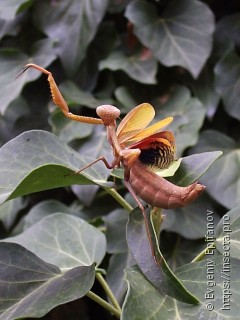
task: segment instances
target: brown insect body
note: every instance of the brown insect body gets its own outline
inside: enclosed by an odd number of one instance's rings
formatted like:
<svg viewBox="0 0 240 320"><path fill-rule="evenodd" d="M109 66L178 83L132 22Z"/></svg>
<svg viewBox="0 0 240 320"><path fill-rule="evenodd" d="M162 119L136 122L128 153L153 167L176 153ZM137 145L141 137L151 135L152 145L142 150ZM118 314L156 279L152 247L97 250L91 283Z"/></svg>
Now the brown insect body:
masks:
<svg viewBox="0 0 240 320"><path fill-rule="evenodd" d="M196 182L186 187L181 187L173 184L167 180L161 177L155 173L149 168L138 160L136 160L131 167L129 172L129 176L128 181L136 194L143 200L153 206L166 209L176 208L183 207L189 204L199 197L206 187Z"/></svg>

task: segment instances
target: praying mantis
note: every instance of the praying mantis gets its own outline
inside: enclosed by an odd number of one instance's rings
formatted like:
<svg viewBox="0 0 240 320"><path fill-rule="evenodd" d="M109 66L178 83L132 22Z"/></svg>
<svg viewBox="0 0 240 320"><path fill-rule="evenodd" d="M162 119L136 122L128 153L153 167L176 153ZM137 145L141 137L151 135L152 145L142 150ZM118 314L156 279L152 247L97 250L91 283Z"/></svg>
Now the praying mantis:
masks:
<svg viewBox="0 0 240 320"><path fill-rule="evenodd" d="M140 209L143 215L146 227L147 234L152 252L153 256L155 256L146 214L145 209L139 198L152 206L166 209L184 207L199 197L205 188L202 184L196 182L186 187L181 187L173 184L155 173L154 169L158 168L161 169L168 168L170 164L174 161L175 151L175 141L173 133L169 131L159 131L172 122L173 118L171 117L166 118L148 127L149 123L153 120L155 113L154 109L149 103L142 103L130 111L122 120L117 127L116 121L120 115L120 110L114 106L110 105L101 105L96 108L96 112L99 118L89 117L74 114L69 111L69 108L58 87L53 77L51 72L35 64L30 63L25 66L18 76L22 75L28 68L33 68L48 76L48 80L50 87L53 102L60 108L66 117L76 121L94 124L105 125L107 132L107 138L113 152L113 160L110 164L104 157L100 157L85 167L78 171L79 172L91 166L98 161L102 161L108 169L113 169L122 165L124 169L124 181L127 188L132 195Z"/></svg>

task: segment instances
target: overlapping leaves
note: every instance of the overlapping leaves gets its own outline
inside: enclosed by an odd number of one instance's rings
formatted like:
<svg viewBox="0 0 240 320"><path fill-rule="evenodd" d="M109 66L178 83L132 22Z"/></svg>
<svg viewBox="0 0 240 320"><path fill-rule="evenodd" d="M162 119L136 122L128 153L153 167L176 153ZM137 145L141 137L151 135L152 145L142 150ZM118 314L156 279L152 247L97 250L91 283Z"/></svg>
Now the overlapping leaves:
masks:
<svg viewBox="0 0 240 320"><path fill-rule="evenodd" d="M97 31L97 29L106 11L108 1L104 0L100 2L95 0L85 0L81 1L75 0L67 1L63 1L55 3L48 3L50 2L45 0L38 3L35 7L35 12L34 16L37 27L41 29L55 44L55 51L60 58L66 70L69 74L73 74L80 63L85 58L87 48L89 44L93 39Z"/></svg>
<svg viewBox="0 0 240 320"><path fill-rule="evenodd" d="M231 138L217 131L210 130L204 132L201 134L199 142L197 146L193 148L192 152L203 152L217 150L223 150L223 156L217 160L214 166L210 168L207 175L201 178L202 183L207 186L207 192L215 199L224 206L228 208L233 208L239 205L240 173L239 175L240 169L239 154L240 152L237 143Z"/></svg>
<svg viewBox="0 0 240 320"><path fill-rule="evenodd" d="M85 295L92 287L94 280L94 262L100 263L105 254L106 244L104 235L98 230L79 218L60 213L56 213L39 221L20 235L13 238L5 239L5 242L0 243L1 276L0 277L0 296L1 306L0 319L16 319L22 317L41 317L56 306L79 298ZM26 246L31 251L25 250ZM19 243L25 246L25 248L19 245Z"/></svg>
<svg viewBox="0 0 240 320"><path fill-rule="evenodd" d="M197 1L193 1L186 0L182 1L171 1L168 7L162 16L158 15L157 7L145 1L134 1L127 6L126 16L133 24L135 33L145 46L151 49L155 57L163 64L167 66L172 66L179 65L184 67L191 72L195 79L199 74L210 53L212 45L212 34L214 30L214 22L212 13L204 3Z"/></svg>

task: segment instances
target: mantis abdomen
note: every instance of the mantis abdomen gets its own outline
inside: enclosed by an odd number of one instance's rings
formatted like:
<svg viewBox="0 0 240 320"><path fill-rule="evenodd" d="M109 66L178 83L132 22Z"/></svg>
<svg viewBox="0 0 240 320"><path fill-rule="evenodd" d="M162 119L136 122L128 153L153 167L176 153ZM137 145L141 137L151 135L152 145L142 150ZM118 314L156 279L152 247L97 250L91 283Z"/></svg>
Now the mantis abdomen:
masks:
<svg viewBox="0 0 240 320"><path fill-rule="evenodd" d="M175 185L163 178L159 176L155 173L149 168L138 160L136 160L131 167L129 174L129 179L128 181L135 193L143 200L147 203L153 206L166 209L176 208L183 207L195 200L197 198L198 198L205 188L205 186L196 182L186 187L181 187Z"/></svg>

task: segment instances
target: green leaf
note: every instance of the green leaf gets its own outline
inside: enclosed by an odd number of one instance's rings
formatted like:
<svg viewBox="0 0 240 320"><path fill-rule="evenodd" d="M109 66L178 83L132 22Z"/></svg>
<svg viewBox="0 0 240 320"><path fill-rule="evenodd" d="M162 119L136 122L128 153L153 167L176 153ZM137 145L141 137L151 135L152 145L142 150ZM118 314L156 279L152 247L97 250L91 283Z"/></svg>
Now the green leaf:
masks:
<svg viewBox="0 0 240 320"><path fill-rule="evenodd" d="M154 172L158 175L162 177L169 177L174 176L175 173L179 168L181 164L182 158L177 159L179 160L174 160L167 169L159 169L156 171Z"/></svg>
<svg viewBox="0 0 240 320"><path fill-rule="evenodd" d="M30 0L13 0L9 1L7 0L2 0L1 3L0 19L7 20L12 20L14 19L17 12L22 5L33 2Z"/></svg>
<svg viewBox="0 0 240 320"><path fill-rule="evenodd" d="M0 113L0 146L1 146L5 143L13 138L18 135L20 130L25 130L26 126L25 128L26 122L24 121L29 115L29 110L25 100L20 96L20 97L15 100L9 104L4 114L2 116Z"/></svg>
<svg viewBox="0 0 240 320"><path fill-rule="evenodd" d="M126 279L128 286L128 292L123 307L122 320L141 320L164 319L175 320L177 313L179 319L219 319L223 320L232 319L237 319L239 311L239 292L240 288L239 281L239 269L240 265L239 260L231 259L231 270L229 275L231 280L230 289L226 289L226 284L221 277L222 263L222 257L214 257L211 259L196 263L190 263L176 270L176 274L190 291L198 297L201 303L197 305L188 305L161 294L142 274L136 266L126 271ZM206 273L207 263L214 269L214 280L209 280ZM227 292L230 291L230 305L229 309L221 310L224 307L222 298L228 299ZM209 293L213 293L213 299L207 299L205 295ZM208 309L210 302L213 306L213 309ZM211 283L217 284L212 287Z"/></svg>
<svg viewBox="0 0 240 320"><path fill-rule="evenodd" d="M120 0L122 1L116 0L109 0L108 11L111 13L118 13L124 10L126 6L131 0Z"/></svg>
<svg viewBox="0 0 240 320"><path fill-rule="evenodd" d="M166 254L167 260L169 265L172 269L174 271L178 268L186 264L191 262L196 256L206 248L206 243L201 240L195 240L189 241L189 240L182 237L181 238L177 236L177 240L175 243L174 247L172 247L169 251L169 240L171 241L172 237L172 233L165 233L161 235L161 245L165 250L165 247L167 251ZM205 231L206 229L206 222L205 224Z"/></svg>
<svg viewBox="0 0 240 320"><path fill-rule="evenodd" d="M23 246L45 261L58 266L62 270L69 270L76 267L83 266L89 266L95 263L100 264L106 252L106 240L104 234L80 218L60 213L56 213L44 218L24 231L24 232L17 236L4 239L4 241L17 243Z"/></svg>
<svg viewBox="0 0 240 320"><path fill-rule="evenodd" d="M240 44L239 40L239 36L240 28L239 24L240 14L238 13L234 13L236 14L232 14L224 16L219 20L217 24L216 29L214 36L214 44L213 57L215 61L220 60L229 50L233 48L234 44L237 48Z"/></svg>
<svg viewBox="0 0 240 320"><path fill-rule="evenodd" d="M151 53L146 55L145 56L144 51L139 53L135 53L129 56L125 55L122 51L116 50L109 55L105 60L101 61L99 66L101 70L105 69L109 69L113 71L120 70L124 71L129 77L139 82L147 84L155 84L156 82L157 65L157 61L153 58Z"/></svg>
<svg viewBox="0 0 240 320"><path fill-rule="evenodd" d="M221 254L223 254L226 259L232 257L239 259L240 257L240 207L236 207L224 215L218 224L217 228L216 229L216 237L215 244L216 242L216 247Z"/></svg>
<svg viewBox="0 0 240 320"><path fill-rule="evenodd" d="M39 318L45 315L52 309L59 305L81 298L91 289L94 281L94 266L79 266L72 269L61 272L59 268L40 259L36 255L17 244L11 243L0 243L0 301L1 305L0 320L11 320L23 318Z"/></svg>
<svg viewBox="0 0 240 320"><path fill-rule="evenodd" d="M128 113L130 111L137 105L137 101L136 100L132 95L128 87L124 86L121 86L117 88L114 93L116 97L117 100L123 105L124 109L124 113Z"/></svg>
<svg viewBox="0 0 240 320"><path fill-rule="evenodd" d="M74 82L70 81L66 81L62 83L59 87L63 95L70 105L76 105L85 106L96 109L97 106L101 105L101 102L97 99L90 93L86 91L81 90Z"/></svg>
<svg viewBox="0 0 240 320"><path fill-rule="evenodd" d="M211 66L206 65L199 76L195 81L193 79L189 77L189 81L188 79L187 82L192 89L194 93L194 94L201 102L206 109L207 111L207 115L209 119L212 119L218 107L220 98L219 94L216 92L215 83L215 79L213 70Z"/></svg>
<svg viewBox="0 0 240 320"><path fill-rule="evenodd" d="M210 256L212 255L206 257L206 259L197 263L191 263L183 266L176 270L176 274L187 288L198 297L201 302L202 303L193 309L192 309L194 316L197 319L202 316L208 320L209 316L210 311L212 319L231 319L238 318L239 308L239 273L240 261L233 258L231 260L231 267L229 271L229 276L230 282L229 282L222 278L223 260L223 256ZM228 301L230 298L230 307L225 306L225 310L223 310L224 306L224 301ZM206 298L206 294L213 293L213 299ZM208 303L212 303L213 307L212 312L208 308ZM188 313L189 310L183 306L185 312ZM230 293L231 297L227 294Z"/></svg>
<svg viewBox="0 0 240 320"><path fill-rule="evenodd" d="M8 199L35 192L54 188L62 186L67 186L75 184L91 184L93 183L106 186L106 181L109 173L103 164L99 163L79 174L71 174L91 163L91 159L83 159L77 152L65 145L57 137L50 133L42 131L35 130L23 133L3 146L0 150L0 202L4 202Z"/></svg>
<svg viewBox="0 0 240 320"><path fill-rule="evenodd" d="M37 2L35 7L34 18L37 27L49 37L55 44L55 51L62 61L64 67L68 74L74 74L79 66L80 62L84 59L88 46L93 39L96 33L100 23L106 11L108 2L107 0L103 0L100 2L97 0L84 0L80 1L76 0L65 0L55 3L51 3L47 0L42 0L41 2Z"/></svg>
<svg viewBox="0 0 240 320"><path fill-rule="evenodd" d="M109 73L110 77L109 79L100 80L99 75L100 77L99 63L108 56L115 46L117 39L117 31L114 19L107 19L101 23L98 29L95 37L87 49L87 53L84 59L80 65L77 74L76 73L78 87L79 86L91 93L97 86L101 91L97 93L98 97L103 101L98 104L112 104L112 100L111 93L107 90L111 91L111 87L114 86L112 79L112 74ZM100 87L97 85L100 84ZM105 88L107 91L106 93Z"/></svg>
<svg viewBox="0 0 240 320"><path fill-rule="evenodd" d="M128 251L111 255L108 266L106 279L108 284L119 302L121 304L124 299L126 294L127 288L126 283L124 280L124 273L125 269L135 264L135 262L132 257L131 253Z"/></svg>
<svg viewBox="0 0 240 320"><path fill-rule="evenodd" d="M65 117L62 112L58 110L58 111L53 114L52 113L51 120L52 130L54 134L56 134L63 142L67 144L76 139L82 139L87 137L90 136L93 130L94 125L92 125L88 123L83 123L75 121L73 121Z"/></svg>
<svg viewBox="0 0 240 320"><path fill-rule="evenodd" d="M211 152L206 152L199 154L195 154L183 158L181 164L179 168L173 177L170 177L169 180L174 183L181 186L187 186L198 180L210 167L222 154L222 151L213 151Z"/></svg>
<svg viewBox="0 0 240 320"><path fill-rule="evenodd" d="M23 87L27 82L32 81L36 79L41 76L41 73L31 70L23 74L20 78L16 79L17 74L18 75L21 68L32 60L43 67L47 67L51 62L55 60L56 56L54 55L52 43L48 40L43 40L36 42L32 48L32 55L28 56L19 51L15 49L4 49L0 50L0 70L1 68L0 81L1 84L0 89L0 112L3 113L5 112L8 105L14 100L18 97Z"/></svg>
<svg viewBox="0 0 240 320"><path fill-rule="evenodd" d="M126 234L126 226L128 219L128 215L126 211L127 210L125 210L119 209L115 210L109 214L103 217L103 221L105 222L107 230L106 234L107 240L107 249L108 253L118 253L125 252L127 251Z"/></svg>
<svg viewBox="0 0 240 320"><path fill-rule="evenodd" d="M105 127L101 126L95 126L93 129L93 133L89 139L83 144L81 146L78 150L80 154L87 157L91 157L94 161L100 157L105 157L111 163L113 157L112 150L107 139L106 131ZM97 186L89 186L89 188L85 186L77 185L73 185L72 189L75 194L82 202L88 206L91 204L94 197L97 191ZM99 163L99 166L95 168L105 167L104 163ZM108 175L111 173L108 169ZM107 186L110 186L109 182ZM88 162L91 163L91 161Z"/></svg>
<svg viewBox="0 0 240 320"><path fill-rule="evenodd" d="M16 36L19 30L18 28L19 22L20 19L21 21L21 18L17 19L17 18L13 20L8 20L8 21L0 19L0 39L1 39L5 36ZM1 12L0 14L1 16Z"/></svg>
<svg viewBox="0 0 240 320"><path fill-rule="evenodd" d="M138 209L134 209L129 216L129 221L127 227L127 240L129 248L139 267L145 276L161 293L165 295L169 295L178 300L191 304L197 304L198 300L186 289L178 279L172 272L168 266L158 247L158 241L155 234L153 234L152 228L150 222L149 225L150 230L153 244L155 248L155 253L158 260L158 265L152 255L142 212Z"/></svg>
<svg viewBox="0 0 240 320"><path fill-rule="evenodd" d="M23 199L19 198L18 199L14 199L5 203L0 206L0 219L4 226L7 230L11 228L14 225L16 217L20 210L24 208L24 204Z"/></svg>
<svg viewBox="0 0 240 320"><path fill-rule="evenodd" d="M17 50L9 49L0 49L0 67L2 71L0 75L0 80L1 84L0 89L0 109L1 113L4 113L7 107L11 102L17 98L21 91L23 86L23 81L15 81L16 76L19 71L19 66L24 65L28 57L22 53Z"/></svg>
<svg viewBox="0 0 240 320"><path fill-rule="evenodd" d="M149 282L147 280L136 266L129 269L127 269L125 277L128 287L128 293L125 300L124 305L123 303L122 318L124 320L151 320L153 313L156 320L157 318L161 319L162 318L171 319L169 315L169 309L167 314L166 310L164 316L164 309L163 304L165 300L166 302L166 297L163 295Z"/></svg>
<svg viewBox="0 0 240 320"><path fill-rule="evenodd" d="M186 206L186 207L168 210L163 210L165 217L161 226L161 230L165 230L177 233L187 239L195 239L204 238L206 234L207 214L208 211L214 211L211 203L209 197L208 198L205 192L199 198L192 203ZM214 216L214 223L215 228L220 218L216 213Z"/></svg>
<svg viewBox="0 0 240 320"><path fill-rule="evenodd" d="M239 194L240 182L240 164L239 160L240 154L239 148L235 141L229 137L217 131L209 130L203 132L200 137L198 145L191 150L192 153L218 150L222 150L223 154L214 164L208 171L206 175L201 178L201 182L207 187L207 192L217 201L221 204L228 208L234 208L240 204Z"/></svg>
<svg viewBox="0 0 240 320"><path fill-rule="evenodd" d="M54 213L58 213L59 212L67 214L73 215L87 219L86 218L82 213L82 216L80 211L79 213L79 208L75 209L65 205L62 203L58 201L54 200L47 200L38 203L29 210L28 214L23 217L20 221L18 225L16 226L11 234L12 236L19 234L31 226L35 224L45 217L46 217ZM1 206L3 206L12 201L8 201ZM22 198L18 198L15 200L17 200Z"/></svg>
<svg viewBox="0 0 240 320"><path fill-rule="evenodd" d="M188 88L181 86L175 86L168 96L166 97L165 102L161 103L159 98L155 98L152 102L157 114L155 121L171 116L174 118L173 122L166 129L175 132L177 153L177 157L181 156L183 152L187 147L195 145L198 139L199 131L203 123L206 111L201 102L197 99L192 97L190 90Z"/></svg>
<svg viewBox="0 0 240 320"><path fill-rule="evenodd" d="M240 82L240 58L234 50L231 50L218 62L214 69L216 78L216 88L219 94L223 100L225 109L228 114L236 119L240 120L240 104L239 100Z"/></svg>
<svg viewBox="0 0 240 320"><path fill-rule="evenodd" d="M175 0L170 2L162 16L159 15L156 6L144 1L133 1L128 6L125 15L133 24L135 33L145 46L151 49L154 55L163 65L170 66L174 66L178 65L183 67L190 71L194 78L197 78L202 68L210 54L212 46L212 36L214 29L214 20L213 15L209 8L203 2L192 0L185 0L179 1Z"/></svg>

